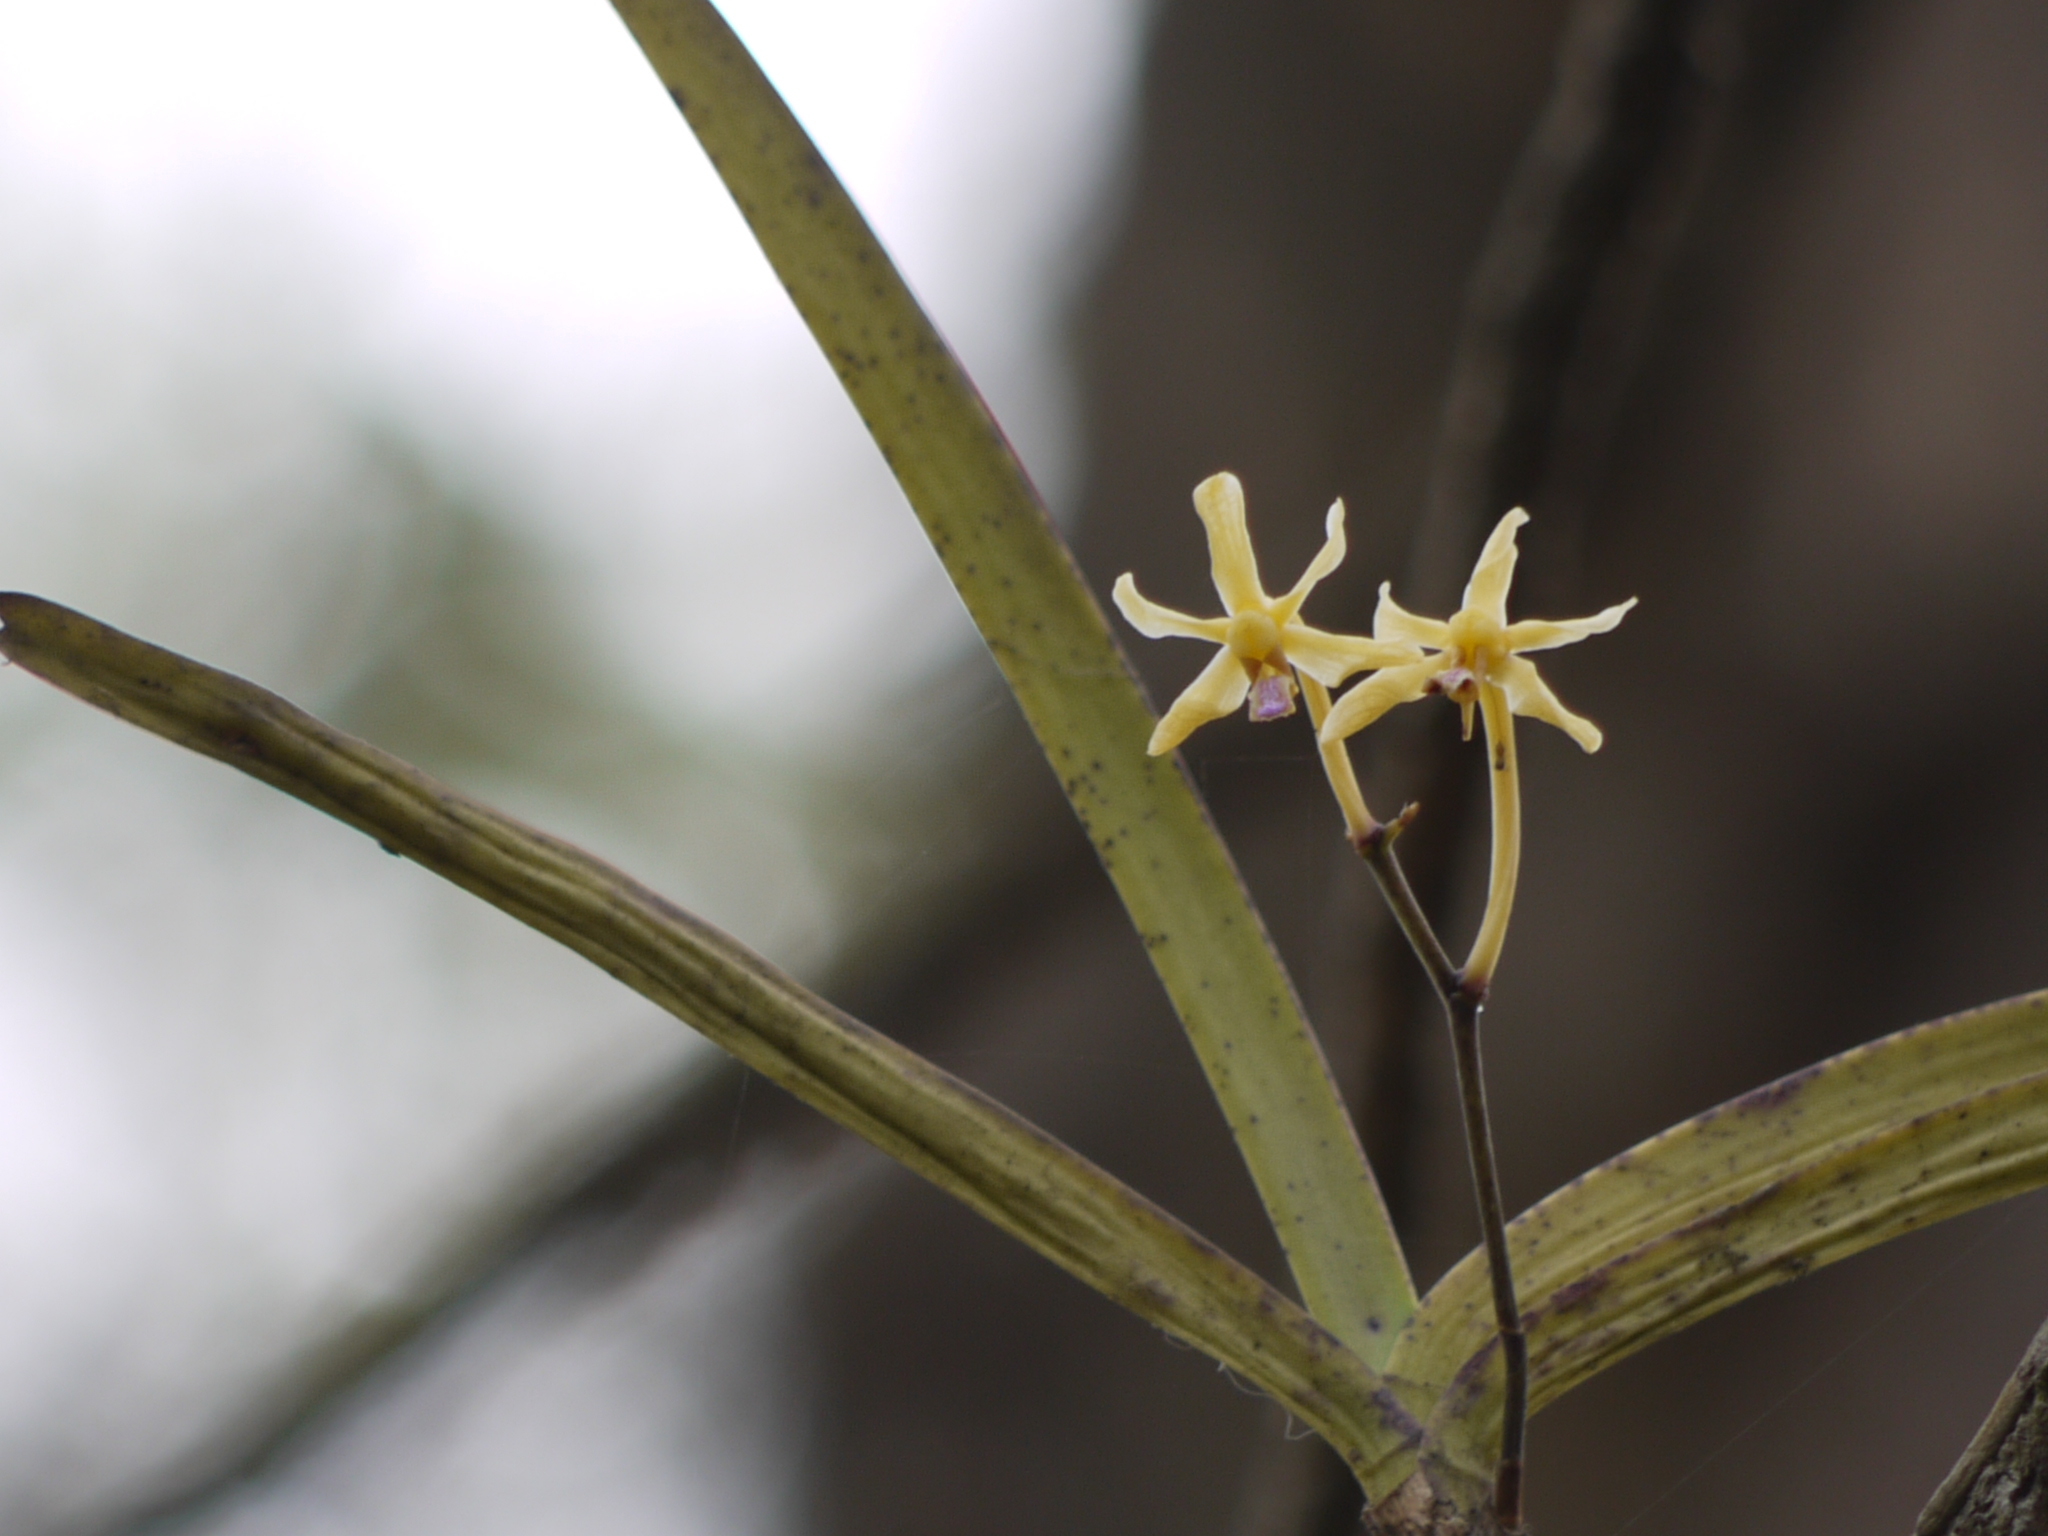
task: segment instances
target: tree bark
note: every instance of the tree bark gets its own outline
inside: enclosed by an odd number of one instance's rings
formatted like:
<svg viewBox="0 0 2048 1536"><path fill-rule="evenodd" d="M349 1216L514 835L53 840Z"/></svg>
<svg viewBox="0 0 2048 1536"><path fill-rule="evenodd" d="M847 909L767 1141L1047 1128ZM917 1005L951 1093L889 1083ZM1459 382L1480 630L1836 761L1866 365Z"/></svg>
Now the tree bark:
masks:
<svg viewBox="0 0 2048 1536"><path fill-rule="evenodd" d="M2048 1323L2035 1336L1986 1421L1920 1516L1914 1536L2048 1536Z"/></svg>

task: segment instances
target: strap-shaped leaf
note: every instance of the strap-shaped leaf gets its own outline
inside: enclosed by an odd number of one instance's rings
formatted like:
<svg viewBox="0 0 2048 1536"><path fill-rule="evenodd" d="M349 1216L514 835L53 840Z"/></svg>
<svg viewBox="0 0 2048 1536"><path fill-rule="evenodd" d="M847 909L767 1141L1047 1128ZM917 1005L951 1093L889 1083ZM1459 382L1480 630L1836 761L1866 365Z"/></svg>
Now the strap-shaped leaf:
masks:
<svg viewBox="0 0 2048 1536"><path fill-rule="evenodd" d="M615 0L615 5L698 137L889 464L1015 695L1138 929L1232 1128L1310 1311L1369 1361L1379 1362L1414 1305L1414 1290L1375 1182L1298 999L1228 854L1179 764L1144 755L1153 720L1133 674L1015 455L961 366L814 145L709 0Z"/></svg>
<svg viewBox="0 0 2048 1536"><path fill-rule="evenodd" d="M742 946L581 849L523 825L257 687L32 596L0 593L0 655L115 716L235 767L351 825L581 954L780 1085L904 1163L1105 1295L1261 1385L1336 1446L1363 1478L1419 1438L1419 1428L1369 1367L1307 1313L1174 1218L1013 1112L825 1002Z"/></svg>
<svg viewBox="0 0 2048 1536"><path fill-rule="evenodd" d="M1530 1329L1532 1407L1540 1406L1642 1347L1760 1291L1934 1222L2048 1183L2048 993L2035 993L1901 1031L1768 1084L1653 1137L1548 1196L1509 1226L1510 1245ZM1389 1370L1411 1402L1438 1400L1430 1415L1431 1452L1450 1483L1485 1469L1500 1410L1501 1380L1483 1257L1474 1253L1449 1272L1427 1296L1397 1344Z"/></svg>

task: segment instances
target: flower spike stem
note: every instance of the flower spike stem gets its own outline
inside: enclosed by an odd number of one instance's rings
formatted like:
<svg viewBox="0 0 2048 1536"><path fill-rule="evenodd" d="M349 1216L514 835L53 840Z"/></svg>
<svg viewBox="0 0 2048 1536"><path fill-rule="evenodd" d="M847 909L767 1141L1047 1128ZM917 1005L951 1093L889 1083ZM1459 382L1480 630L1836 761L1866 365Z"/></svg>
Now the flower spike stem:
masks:
<svg viewBox="0 0 2048 1536"><path fill-rule="evenodd" d="M1504 1393L1501 1449L1496 1471L1494 1512L1503 1530L1512 1533L1522 1530L1522 1492L1528 1399L1528 1349L1508 1250L1503 1209L1481 1066L1479 1023L1484 997L1461 987L1445 999L1451 1029L1467 1144L1487 1259L1504 1369Z"/></svg>
<svg viewBox="0 0 2048 1536"><path fill-rule="evenodd" d="M1505 1533L1523 1530L1522 1490L1529 1391L1528 1349L1507 1244L1504 1212L1483 1079L1479 1027L1490 974L1474 975L1472 962L1462 971L1455 966L1418 901L1393 848L1394 840L1414 817L1416 808L1409 805L1393 822L1381 823L1364 814L1362 825L1353 825L1353 803L1364 812L1354 779L1347 792L1338 777L1352 778L1342 742L1324 748L1325 765L1345 812L1353 843L1374 875L1389 906L1424 967L1444 1007L1451 1032L1466 1137L1504 1367L1503 1423L1494 1494L1494 1514ZM1490 930L1495 957L1513 895L1519 850L1518 796L1511 721L1501 700L1502 731L1496 732L1492 697L1485 701L1493 770L1496 841L1488 913L1474 957L1482 957ZM1328 702L1309 689L1311 712L1320 717Z"/></svg>

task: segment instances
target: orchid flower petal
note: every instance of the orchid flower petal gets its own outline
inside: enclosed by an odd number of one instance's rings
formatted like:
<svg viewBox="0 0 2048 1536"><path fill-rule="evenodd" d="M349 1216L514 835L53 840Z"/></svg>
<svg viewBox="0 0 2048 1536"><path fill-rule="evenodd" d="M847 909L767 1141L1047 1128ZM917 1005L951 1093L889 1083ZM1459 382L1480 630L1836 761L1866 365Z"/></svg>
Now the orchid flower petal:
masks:
<svg viewBox="0 0 2048 1536"><path fill-rule="evenodd" d="M1515 538L1518 529L1529 521L1527 513L1517 507L1506 514L1486 541L1465 591L1463 607L1477 610L1501 625L1506 623L1506 599L1518 556Z"/></svg>
<svg viewBox="0 0 2048 1536"><path fill-rule="evenodd" d="M1195 638L1222 645L1227 637L1230 620L1223 618L1201 619L1155 603L1139 594L1132 575L1126 573L1118 578L1112 593L1116 605L1127 621L1147 638L1180 637Z"/></svg>
<svg viewBox="0 0 2048 1536"><path fill-rule="evenodd" d="M1331 505L1326 517L1326 542L1291 590L1274 605L1272 615L1276 622L1285 625L1292 621L1313 588L1336 569L1345 556L1347 546L1345 532L1345 507L1340 498Z"/></svg>
<svg viewBox="0 0 2048 1536"><path fill-rule="evenodd" d="M1534 663L1511 655L1500 669L1498 680L1513 713L1544 721L1564 731L1588 753L1598 751L1604 739L1601 730L1590 721L1566 709L1543 680Z"/></svg>
<svg viewBox="0 0 2048 1536"><path fill-rule="evenodd" d="M1326 744L1341 740L1374 722L1394 706L1425 697L1440 664L1436 658L1425 659L1380 671L1356 686L1336 701L1320 732L1320 740Z"/></svg>
<svg viewBox="0 0 2048 1536"><path fill-rule="evenodd" d="M1226 646L1216 656L1174 702L1156 726L1146 750L1156 757L1174 749L1201 725L1230 713L1244 701L1251 685L1245 664Z"/></svg>
<svg viewBox="0 0 2048 1536"><path fill-rule="evenodd" d="M1417 644L1440 650L1449 645L1449 626L1446 622L1415 615L1402 608L1391 598L1390 583L1383 583L1373 625L1374 638L1385 641Z"/></svg>
<svg viewBox="0 0 2048 1536"><path fill-rule="evenodd" d="M1226 472L1209 477L1194 489L1194 504L1207 529L1214 585L1228 612L1234 614L1249 608L1267 606L1248 536L1242 487L1235 476Z"/></svg>
<svg viewBox="0 0 2048 1536"><path fill-rule="evenodd" d="M1326 632L1297 622L1287 625L1282 632L1282 648L1289 663L1328 687L1334 687L1358 671L1392 667L1422 659L1416 646Z"/></svg>
<svg viewBox="0 0 2048 1536"><path fill-rule="evenodd" d="M1575 643L1590 636L1612 631L1638 601L1632 598L1624 603L1610 607L1589 618L1555 621L1527 620L1508 625L1503 637L1509 650L1515 653L1539 651Z"/></svg>

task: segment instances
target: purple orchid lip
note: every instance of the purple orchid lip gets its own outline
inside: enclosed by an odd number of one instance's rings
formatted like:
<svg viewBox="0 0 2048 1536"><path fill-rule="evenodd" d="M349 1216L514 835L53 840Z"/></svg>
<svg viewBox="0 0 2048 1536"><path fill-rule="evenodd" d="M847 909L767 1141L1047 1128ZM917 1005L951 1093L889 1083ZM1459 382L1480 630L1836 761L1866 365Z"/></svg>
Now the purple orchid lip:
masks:
<svg viewBox="0 0 2048 1536"><path fill-rule="evenodd" d="M1265 722L1294 714L1296 706L1288 678L1283 675L1266 675L1259 678L1253 683L1250 696L1250 718L1256 722Z"/></svg>
<svg viewBox="0 0 2048 1536"><path fill-rule="evenodd" d="M1462 699L1475 692L1479 682L1478 676L1469 667L1458 666L1446 670L1430 680L1428 691L1440 693L1455 699Z"/></svg>

